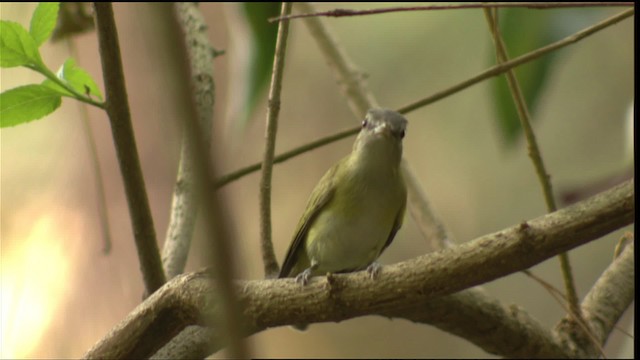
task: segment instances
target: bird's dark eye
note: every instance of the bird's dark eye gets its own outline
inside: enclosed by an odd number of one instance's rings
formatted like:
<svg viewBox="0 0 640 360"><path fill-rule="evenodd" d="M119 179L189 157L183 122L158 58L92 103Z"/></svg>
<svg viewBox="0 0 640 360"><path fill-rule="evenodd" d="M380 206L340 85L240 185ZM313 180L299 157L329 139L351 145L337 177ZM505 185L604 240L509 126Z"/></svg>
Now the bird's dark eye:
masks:
<svg viewBox="0 0 640 360"><path fill-rule="evenodd" d="M363 128L367 127L368 123L368 122L367 120L363 120L362 123L362 128Z"/></svg>
<svg viewBox="0 0 640 360"><path fill-rule="evenodd" d="M400 134L400 137L401 139L405 137L405 130L402 130Z"/></svg>

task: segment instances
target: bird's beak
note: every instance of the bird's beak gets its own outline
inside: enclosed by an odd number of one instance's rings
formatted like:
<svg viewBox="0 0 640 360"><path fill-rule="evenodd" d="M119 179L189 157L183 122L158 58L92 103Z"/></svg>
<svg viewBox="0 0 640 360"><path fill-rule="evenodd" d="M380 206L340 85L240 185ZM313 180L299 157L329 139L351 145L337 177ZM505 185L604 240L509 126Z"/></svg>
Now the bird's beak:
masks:
<svg viewBox="0 0 640 360"><path fill-rule="evenodd" d="M385 136L389 136L393 134L392 133L391 129L387 123L383 123L379 125L374 129L374 134L381 134Z"/></svg>

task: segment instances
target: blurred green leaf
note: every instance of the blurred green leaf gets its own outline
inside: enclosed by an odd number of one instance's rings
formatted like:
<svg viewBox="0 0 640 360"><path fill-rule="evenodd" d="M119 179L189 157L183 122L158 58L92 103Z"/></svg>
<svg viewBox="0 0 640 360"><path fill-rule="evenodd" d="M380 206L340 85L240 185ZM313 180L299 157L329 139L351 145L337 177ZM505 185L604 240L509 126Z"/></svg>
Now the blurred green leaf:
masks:
<svg viewBox="0 0 640 360"><path fill-rule="evenodd" d="M42 45L51 35L56 24L57 18L58 17L59 3L55 2L50 3L46 2L41 2L34 11L30 25L30 33L38 47Z"/></svg>
<svg viewBox="0 0 640 360"><path fill-rule="evenodd" d="M604 10L596 8L576 10L536 11L519 8L500 8L499 17L500 28L510 59L563 38L593 23L601 18ZM537 104L541 94L544 89L548 76L557 56L555 52L540 59L516 68L515 72L531 115L535 115ZM492 81L494 100L497 111L497 123L507 145L513 145L521 134L521 126L513 100L505 76L501 76Z"/></svg>
<svg viewBox="0 0 640 360"><path fill-rule="evenodd" d="M548 11L532 11L527 9L507 8L500 11L498 19L501 31L510 59L544 45L551 42L550 23L551 19ZM521 125L513 99L504 74L492 82L493 97L497 112L497 124L507 145L513 145L521 134ZM533 114L546 80L548 71L554 60L553 53L533 62L526 64L515 69L515 73L529 109Z"/></svg>
<svg viewBox="0 0 640 360"><path fill-rule="evenodd" d="M101 100L103 99L101 92L93 79L89 73L77 65L73 59L69 57L58 71L57 76L73 88L77 92L81 94L91 95L96 97Z"/></svg>
<svg viewBox="0 0 640 360"><path fill-rule="evenodd" d="M248 65L248 83L244 85L247 87L246 93L245 105L241 107L246 110L239 120L243 128L253 112L260 97L268 86L271 75L278 27L278 23L270 23L268 19L279 15L281 6L281 2L244 2L241 6L250 30L252 41L251 49L252 55Z"/></svg>
<svg viewBox="0 0 640 360"><path fill-rule="evenodd" d="M7 68L19 66L25 66L42 67L42 61L35 41L22 25L14 22L1 20L0 23L0 67Z"/></svg>
<svg viewBox="0 0 640 360"><path fill-rule="evenodd" d="M23 123L39 119L51 113L59 107L61 103L61 95L46 86L33 84L11 89L0 94L0 127L14 126Z"/></svg>

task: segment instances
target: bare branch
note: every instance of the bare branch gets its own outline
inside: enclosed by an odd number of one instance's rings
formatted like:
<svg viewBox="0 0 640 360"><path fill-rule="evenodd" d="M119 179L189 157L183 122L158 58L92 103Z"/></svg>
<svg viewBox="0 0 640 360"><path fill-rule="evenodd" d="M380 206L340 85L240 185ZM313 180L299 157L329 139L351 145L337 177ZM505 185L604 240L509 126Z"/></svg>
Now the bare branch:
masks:
<svg viewBox="0 0 640 360"><path fill-rule="evenodd" d="M274 157L273 163L275 164L283 162L304 153L323 146L356 134L360 131L361 127L357 126L317 140L281 154ZM222 187L245 176L261 169L261 163L256 163L220 177L214 182L213 187L217 188Z"/></svg>
<svg viewBox="0 0 640 360"><path fill-rule="evenodd" d="M558 41L517 57L506 62L490 68L472 77L453 86L407 105L401 107L398 111L402 113L406 113L435 102L467 88L489 78L505 73L511 69L536 59L544 55L566 46L573 44L585 38L611 26L625 19L634 15L635 9L632 8L610 17L602 21L564 38Z"/></svg>
<svg viewBox="0 0 640 360"><path fill-rule="evenodd" d="M425 194L423 194L417 179L413 173L406 172L404 175L405 182L411 185L407 187L413 191L417 191L420 193L409 197L412 205L408 208L422 234L424 239L428 241L430 245L430 249L434 251L454 246L454 240L453 236L435 214Z"/></svg>
<svg viewBox="0 0 640 360"><path fill-rule="evenodd" d="M176 63L176 71L171 72L177 87L175 101L186 113L181 117L189 144L187 148L192 164L194 191L201 200L199 203L205 231L208 237L206 252L212 265L212 275L216 280L216 297L215 306L220 311L208 311L214 304L203 304L199 309L205 313L204 322L226 330L221 335L225 343L230 345L228 355L235 358L245 358L249 357L241 335L241 324L237 321L240 317L240 308L233 284L236 274L233 250L234 239L228 225L230 221L224 209L220 194L208 185L215 176L215 168L212 164L199 123L198 107L196 103L195 85L190 83L193 78L185 38L181 36L175 7L168 5L154 5L149 11L159 18L159 23L166 25L158 30L158 36L174 46L175 50L166 56ZM162 314L169 319L176 314ZM172 331L170 324L166 324L168 333ZM144 346L149 346L150 342L146 342Z"/></svg>
<svg viewBox="0 0 640 360"><path fill-rule="evenodd" d="M564 356L569 352L558 353L559 345L550 339L550 335L519 309L510 309L512 319L501 322L505 323L516 319L526 326L517 326L517 322L496 332L502 333L501 339L521 339L516 343L506 344L482 333L482 324L471 325L472 331L463 329L470 326L466 313L474 308L469 306L461 315L454 311L444 312L436 318L438 311L428 315L416 309L438 298L530 267L562 252L589 242L634 221L634 199L633 180L582 202L495 233L483 236L459 246L428 254L384 268L376 281L372 282L365 272L316 277L306 286L302 288L291 279L241 281L236 283L239 299L244 307L244 322L247 335L271 327L299 323L340 321L359 316L376 314L386 316L396 316L437 324L448 331L465 336L477 334L470 340L488 351L506 356L526 355L517 349L529 349L522 341L528 336L535 336L535 344L546 342L545 350L540 354ZM86 354L86 358L117 358L149 356L169 339L163 333L176 334L186 326L199 323L202 309L210 309L212 291L210 277L205 271L177 277L139 306ZM485 312L484 316L491 317L490 310L475 309ZM458 298L450 301L462 301Z"/></svg>
<svg viewBox="0 0 640 360"><path fill-rule="evenodd" d="M630 243L612 263L599 278L585 298L582 304L583 317L589 326L591 334L594 334L598 345L603 346L620 318L633 301L635 297L634 244ZM600 355L599 349L575 333L566 329L572 327L572 318L565 318L557 325L557 331L569 340L569 344L574 344L571 348L575 357L596 357Z"/></svg>
<svg viewBox="0 0 640 360"><path fill-rule="evenodd" d="M192 78L191 83L195 86L194 93L197 108L198 124L202 136L205 149L210 148L215 89L213 69L213 57L212 48L207 36L207 26L197 4L177 2L174 5L180 27L186 39L187 49ZM195 225L199 204L193 177L193 161L189 156L190 140L185 132L183 135L176 183L172 200L170 219L164 244L162 260L167 277L171 278L183 272L187 260Z"/></svg>
<svg viewBox="0 0 640 360"><path fill-rule="evenodd" d="M563 39L520 56L507 62L490 68L470 78L448 88L399 108L395 111L405 114L450 96L488 79L504 73L511 69L537 59L542 56L564 47L575 43L623 20L634 15L634 9L629 9L592 26L586 28ZM280 163L307 152L358 133L360 125L323 138L281 154L274 158L274 163ZM256 163L220 177L214 182L213 187L221 187L261 169L261 163ZM366 105L369 100L365 98L358 101ZM359 104L358 108L364 106Z"/></svg>
<svg viewBox="0 0 640 360"><path fill-rule="evenodd" d="M266 121L265 138L266 138L264 154L262 165L262 175L260 183L260 198L261 250L265 274L265 277L275 277L279 270L273 247L271 228L271 190L272 170L274 161L275 145L278 123L278 117L280 109L280 97L284 68L287 40L289 29L289 21L284 21L279 24L278 29L271 82L269 92L268 111ZM281 13L284 17L291 12L292 4L289 2L282 2Z"/></svg>
<svg viewBox="0 0 640 360"><path fill-rule="evenodd" d="M131 219L136 246L147 294L152 293L165 283L165 276L162 266L157 241L141 167L131 120L121 58L118 36L111 3L101 3L97 2L95 7L99 47L106 93L106 109L111 124L111 128L124 185Z"/></svg>
<svg viewBox="0 0 640 360"><path fill-rule="evenodd" d="M416 11L451 10L486 8L518 8L541 9L568 8L591 7L608 7L633 6L634 2L534 2L515 2L509 3L505 2L502 3L464 4L401 7L384 8L365 10L337 9L323 12L315 12L270 18L269 21L273 22L292 19L314 17L346 17L372 15L397 12Z"/></svg>
<svg viewBox="0 0 640 360"><path fill-rule="evenodd" d="M533 128L531 124L529 111L517 78L513 69L510 69L506 74L508 86L522 127L527 141L528 153L533 165L541 186L548 212L555 211L557 208L554 197L550 177L545 167L544 162ZM567 253L560 253L559 258L567 297L572 314L576 317L579 323L581 317L577 294L572 273L569 257ZM497 63L503 63L509 61L509 56L501 35L496 16L492 15L492 10L485 8L484 11L492 36L496 50Z"/></svg>

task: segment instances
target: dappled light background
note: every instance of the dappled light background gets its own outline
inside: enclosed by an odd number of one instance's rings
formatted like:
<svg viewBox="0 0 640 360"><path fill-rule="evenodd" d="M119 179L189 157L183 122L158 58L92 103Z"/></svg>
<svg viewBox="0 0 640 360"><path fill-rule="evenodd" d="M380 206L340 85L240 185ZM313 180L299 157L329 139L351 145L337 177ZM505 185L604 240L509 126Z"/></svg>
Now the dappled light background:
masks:
<svg viewBox="0 0 640 360"><path fill-rule="evenodd" d="M89 107L86 121L78 103L66 98L58 111L44 119L1 130L1 357L6 358L78 358L141 302L143 288L122 184L106 113ZM435 209L459 243L546 213L542 193L522 139L512 148L505 146L497 129L488 81L408 114L409 126L405 142L405 158L409 161ZM537 108L533 110L536 134L556 192L590 183L628 170L633 166L633 144L629 145L625 118L634 95L633 19L628 19L560 51ZM460 82L493 65L493 48L482 10L400 13L352 18L326 19L357 66L366 73L369 85L383 107L396 108ZM181 110L173 104L174 86L165 74L175 70L165 55L177 47L156 36L162 26L149 13L150 4L114 4L135 132L158 238L163 243L179 154ZM486 357L486 353L466 341L429 326L371 316L338 323L314 324L304 333L285 327L265 331L247 339L254 357ZM277 154L357 124L324 60L301 20L292 22L284 79ZM282 259L310 191L325 171L351 149L352 137L275 166L273 188L273 233L277 258ZM212 155L219 175L262 160L266 98L262 100L249 125L240 132L228 123L227 104L234 94L229 93L231 54L215 58L216 98ZM264 276L259 252L258 195L259 176L256 172L221 189L234 231L234 249L242 279L258 279ZM546 326L552 327L565 312L540 285L520 273L484 285L488 293L506 303L521 305ZM584 295L611 261L620 230L570 253L580 297ZM110 254L103 254L92 168L81 121L90 122L103 172L113 244ZM380 260L383 265L402 261L431 251L409 215L400 233ZM209 25L210 40L217 49L229 49L233 4L200 4ZM95 31L73 38L78 62L103 86ZM1 69L1 90L41 81L41 76L24 69ZM1 3L1 18L27 25L36 4ZM605 350L608 357L633 356L633 341L615 330ZM68 43L45 44L42 50L45 63L56 70L69 55ZM533 268L533 272L562 289L558 259L551 259ZM208 237L197 230L187 270L192 271L207 265L199 254ZM589 11L593 18L586 26L622 10L618 8L559 10L571 21L570 13ZM320 4L318 9L381 7L385 4ZM618 325L633 333L631 309Z"/></svg>

